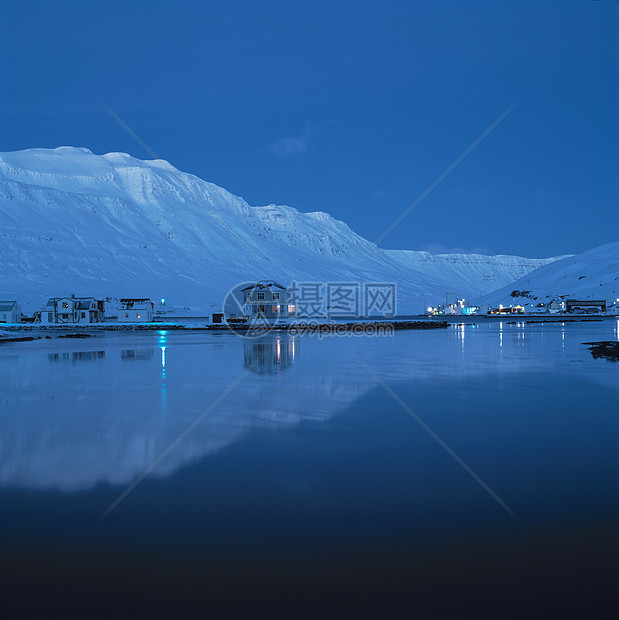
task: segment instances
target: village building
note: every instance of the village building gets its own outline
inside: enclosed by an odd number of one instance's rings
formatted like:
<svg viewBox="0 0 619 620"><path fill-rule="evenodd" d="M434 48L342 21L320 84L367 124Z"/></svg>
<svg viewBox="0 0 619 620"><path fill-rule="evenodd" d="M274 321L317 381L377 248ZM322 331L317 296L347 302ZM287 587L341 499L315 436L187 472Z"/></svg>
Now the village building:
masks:
<svg viewBox="0 0 619 620"><path fill-rule="evenodd" d="M68 297L50 298L41 312L41 324L88 324L104 322L105 316L105 302L91 297L82 297L78 298L73 295Z"/></svg>
<svg viewBox="0 0 619 620"><path fill-rule="evenodd" d="M245 316L250 317L258 317L268 319L274 319L285 318L294 313L294 307L288 305L288 292L285 287L273 281L260 281L241 290L243 294L243 311Z"/></svg>
<svg viewBox="0 0 619 620"><path fill-rule="evenodd" d="M559 300L552 300L548 306L549 312L555 314L560 313L564 313L566 310L566 302Z"/></svg>
<svg viewBox="0 0 619 620"><path fill-rule="evenodd" d="M14 300L10 301L0 301L0 323L20 323L22 319L23 314L19 305L17 301Z"/></svg>
<svg viewBox="0 0 619 620"><path fill-rule="evenodd" d="M148 322L153 322L154 316L154 304L149 298L124 298L120 300L120 306L118 309L118 322L123 323Z"/></svg>
<svg viewBox="0 0 619 620"><path fill-rule="evenodd" d="M565 302L567 312L570 313L580 314L599 313L604 313L606 310L606 300L572 300L570 299Z"/></svg>
<svg viewBox="0 0 619 620"><path fill-rule="evenodd" d="M520 305L510 305L508 308L501 305L497 308L491 308L487 311L489 315L498 315L521 314L525 314L525 308Z"/></svg>

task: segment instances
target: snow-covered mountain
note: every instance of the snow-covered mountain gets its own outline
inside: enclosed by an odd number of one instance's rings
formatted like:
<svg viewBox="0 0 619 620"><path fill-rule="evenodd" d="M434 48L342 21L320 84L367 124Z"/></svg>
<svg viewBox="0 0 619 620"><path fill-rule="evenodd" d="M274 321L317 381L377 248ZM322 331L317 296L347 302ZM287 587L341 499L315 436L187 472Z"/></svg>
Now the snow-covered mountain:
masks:
<svg viewBox="0 0 619 620"><path fill-rule="evenodd" d="M36 149L0 154L0 298L17 298L29 312L41 307L47 297L70 294L110 297L165 297L171 305L199 314L219 309L226 293L238 283L271 278L286 284L291 281L364 281L397 282L399 312L418 312L429 302L440 302L449 290L468 297L486 294L554 260L499 256L463 255L432 255L422 252L373 249L359 261L372 244L352 231L346 224L323 212L303 213L286 206L253 207L220 187L178 170L163 160L141 161L121 152L98 156L84 148L62 147L54 149Z"/></svg>
<svg viewBox="0 0 619 620"><path fill-rule="evenodd" d="M482 298L480 303L491 305L518 303L532 305L562 299L605 300L609 302L616 301L619 297L619 242L613 242L585 252L581 254L561 259L539 268L516 281ZM512 297L512 292L524 294Z"/></svg>

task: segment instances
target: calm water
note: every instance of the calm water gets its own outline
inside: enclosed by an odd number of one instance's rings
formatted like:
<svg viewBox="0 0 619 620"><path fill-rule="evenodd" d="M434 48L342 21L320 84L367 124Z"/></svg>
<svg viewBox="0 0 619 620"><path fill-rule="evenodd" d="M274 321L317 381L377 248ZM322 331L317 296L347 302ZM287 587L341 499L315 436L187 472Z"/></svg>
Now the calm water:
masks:
<svg viewBox="0 0 619 620"><path fill-rule="evenodd" d="M0 537L3 598L25 612L60 606L72 613L213 614L217 617L568 617L615 617L618 572L618 465L619 363L593 359L582 342L619 339L617 320L599 322L550 324L484 322L451 326L446 330L397 332L393 337L289 337L275 333L250 342L232 334L163 332L102 333L88 339L49 339L0 346Z"/></svg>

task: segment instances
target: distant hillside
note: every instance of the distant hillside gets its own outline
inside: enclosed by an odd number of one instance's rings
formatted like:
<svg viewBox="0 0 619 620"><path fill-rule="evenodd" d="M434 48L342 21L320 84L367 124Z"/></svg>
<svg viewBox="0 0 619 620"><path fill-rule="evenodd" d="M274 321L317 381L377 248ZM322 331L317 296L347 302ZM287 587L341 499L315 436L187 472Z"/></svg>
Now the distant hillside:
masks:
<svg viewBox="0 0 619 620"><path fill-rule="evenodd" d="M588 251L578 255L565 258L539 268L516 281L500 289L481 298L479 303L491 305L521 303L543 303L556 299L564 299L568 298L589 300L594 299L603 299L609 302L619 298L619 242L613 242ZM527 294L514 297L510 296L513 291Z"/></svg>

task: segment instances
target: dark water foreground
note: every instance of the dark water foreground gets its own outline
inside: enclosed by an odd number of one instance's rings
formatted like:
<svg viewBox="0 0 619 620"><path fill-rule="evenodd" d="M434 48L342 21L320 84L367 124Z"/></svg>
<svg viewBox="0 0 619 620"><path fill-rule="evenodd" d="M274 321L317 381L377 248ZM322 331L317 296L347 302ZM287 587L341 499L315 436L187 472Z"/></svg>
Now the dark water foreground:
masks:
<svg viewBox="0 0 619 620"><path fill-rule="evenodd" d="M617 320L585 324L472 323L434 331L396 332L392 337L290 337L282 333L247 341L230 333L107 333L85 340L46 340L5 344L0 351L0 582L3 610L26 617L61 610L67 616L353 617L490 618L616 618L619 565L617 466L619 395L619 364L592 357L583 342L617 341ZM113 504L197 420L201 420L121 502Z"/></svg>

